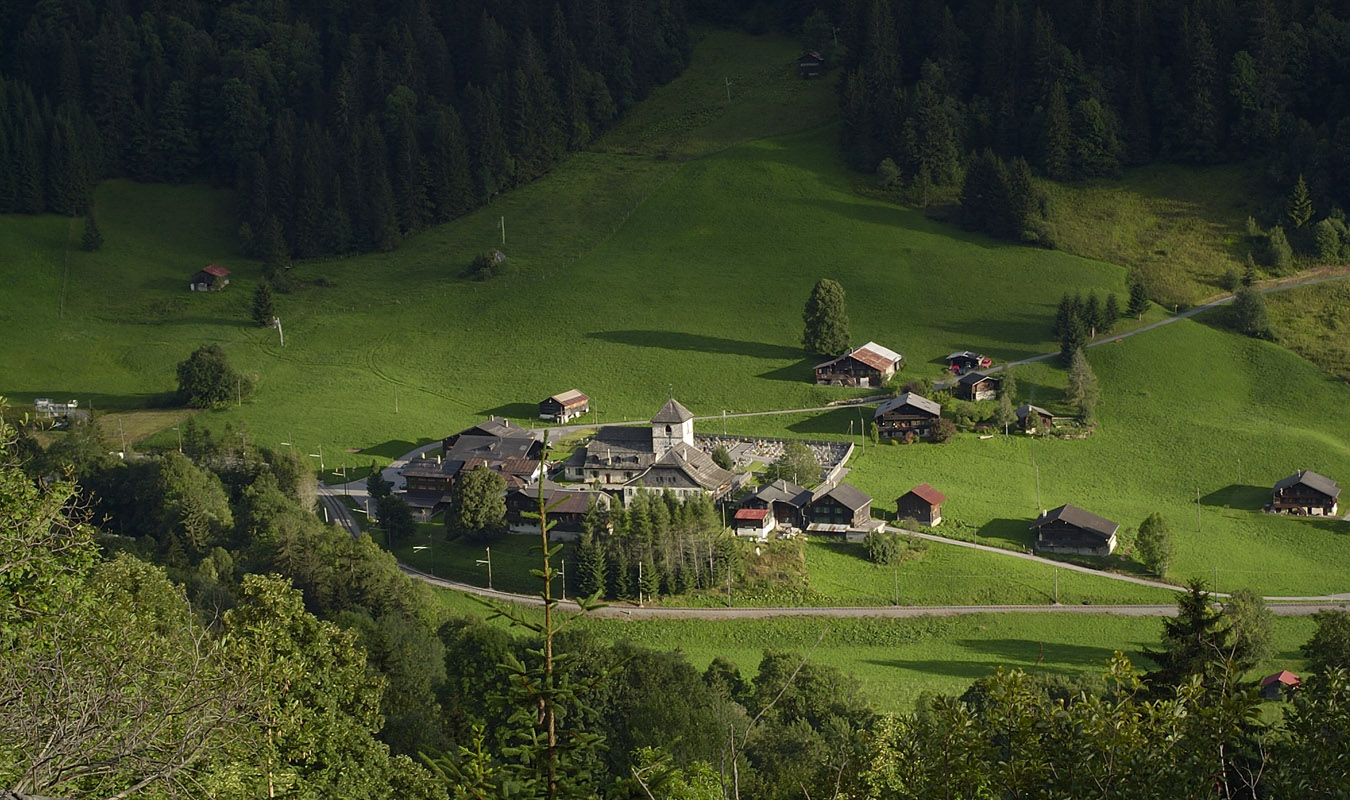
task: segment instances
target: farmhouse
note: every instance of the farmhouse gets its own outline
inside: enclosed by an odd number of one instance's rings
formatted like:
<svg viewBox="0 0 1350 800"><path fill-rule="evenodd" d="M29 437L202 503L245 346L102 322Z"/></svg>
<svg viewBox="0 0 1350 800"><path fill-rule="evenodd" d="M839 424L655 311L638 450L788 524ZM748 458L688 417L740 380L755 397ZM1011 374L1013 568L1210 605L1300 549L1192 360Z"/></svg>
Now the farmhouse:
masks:
<svg viewBox="0 0 1350 800"><path fill-rule="evenodd" d="M809 522L808 531L819 526L841 526L856 529L865 527L870 520L872 498L848 483L826 483L816 489L804 513Z"/></svg>
<svg viewBox="0 0 1350 800"><path fill-rule="evenodd" d="M785 480L779 479L760 487L753 493L742 500L741 505L742 509L760 509L770 511L771 515L778 525L794 528L804 528L803 512L812 499L812 492Z"/></svg>
<svg viewBox="0 0 1350 800"><path fill-rule="evenodd" d="M589 397L575 388L553 396L544 400L539 403L539 415L540 419L555 421L560 424L564 424L570 420L589 412Z"/></svg>
<svg viewBox="0 0 1350 800"><path fill-rule="evenodd" d="M1048 431L1053 427L1054 415L1042 408L1029 404L1024 404L1015 409L1019 427L1029 433L1034 433L1040 430Z"/></svg>
<svg viewBox="0 0 1350 800"><path fill-rule="evenodd" d="M803 79L824 76L826 65L825 59L822 54L816 51L807 51L800 56L798 61L799 74Z"/></svg>
<svg viewBox="0 0 1350 800"><path fill-rule="evenodd" d="M823 385L870 387L881 387L899 368L904 356L873 342L869 342L835 359L814 366L816 384Z"/></svg>
<svg viewBox="0 0 1350 800"><path fill-rule="evenodd" d="M1337 514L1340 490L1336 481L1309 470L1300 471L1276 483L1273 489L1271 503L1268 508L1271 512L1307 516L1333 516Z"/></svg>
<svg viewBox="0 0 1350 800"><path fill-rule="evenodd" d="M585 528L585 518L593 503L601 512L608 512L612 503L611 497L605 493L574 487L566 487L544 480L543 489L548 520L550 524L549 541L573 541L578 539ZM508 528L512 533L539 534L539 523L537 518L528 515L538 513L539 483L508 490L505 498Z"/></svg>
<svg viewBox="0 0 1350 800"><path fill-rule="evenodd" d="M1000 379L975 372L968 372L958 379L955 389L955 395L959 398L973 401L994 400L1001 383Z"/></svg>
<svg viewBox="0 0 1350 800"><path fill-rule="evenodd" d="M954 372L961 374L969 370L992 366L992 359L983 355L969 351L961 351L947 355L948 367Z"/></svg>
<svg viewBox="0 0 1350 800"><path fill-rule="evenodd" d="M911 392L906 392L882 404L874 414L874 420L880 437L891 439L908 439L912 433L914 438L925 438L931 434L933 425L940 415L940 406L935 402Z"/></svg>
<svg viewBox="0 0 1350 800"><path fill-rule="evenodd" d="M764 508L739 508L735 513L733 519L733 528L736 535L762 540L766 539L775 526L775 521L770 511Z"/></svg>
<svg viewBox="0 0 1350 800"><path fill-rule="evenodd" d="M897 520L911 519L920 524L932 527L941 523L941 504L947 497L926 483L923 483L896 499Z"/></svg>
<svg viewBox="0 0 1350 800"><path fill-rule="evenodd" d="M1297 675L1286 670L1281 670L1280 672L1266 676L1260 682L1262 698L1270 700L1282 700L1281 694L1285 694L1301 685L1301 679Z"/></svg>
<svg viewBox="0 0 1350 800"><path fill-rule="evenodd" d="M570 481L599 483L608 491L619 493L626 503L641 490L670 491L682 498L699 493L709 493L716 502L732 490L734 474L716 465L708 455L694 445L693 415L672 397L652 419L650 428L606 426L600 428L590 443L576 450L563 467L565 478Z"/></svg>
<svg viewBox="0 0 1350 800"><path fill-rule="evenodd" d="M1116 547L1118 524L1074 506L1066 504L1041 515L1030 527L1037 535L1035 546L1036 551L1104 556L1110 554Z"/></svg>
<svg viewBox="0 0 1350 800"><path fill-rule="evenodd" d="M230 270L217 265L209 265L191 276L189 286L190 291L218 291L229 284Z"/></svg>
<svg viewBox="0 0 1350 800"><path fill-rule="evenodd" d="M415 459L402 469L406 484L406 501L415 508L432 510L449 503L449 493L457 477L464 472L482 465L502 475L510 488L523 486L542 475L542 443L524 430L497 420L492 420L443 439L444 453L433 458Z"/></svg>

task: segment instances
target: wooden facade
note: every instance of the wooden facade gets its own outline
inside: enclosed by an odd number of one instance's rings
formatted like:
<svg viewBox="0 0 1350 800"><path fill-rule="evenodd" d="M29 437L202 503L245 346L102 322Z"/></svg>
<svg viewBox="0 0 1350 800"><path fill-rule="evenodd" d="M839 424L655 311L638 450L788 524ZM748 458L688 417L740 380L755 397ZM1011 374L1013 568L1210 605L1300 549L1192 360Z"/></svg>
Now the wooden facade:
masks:
<svg viewBox="0 0 1350 800"><path fill-rule="evenodd" d="M811 501L812 493L800 486L780 479L760 487L752 494L744 498L741 503L742 508L770 510L778 525L793 528L805 528L804 511Z"/></svg>
<svg viewBox="0 0 1350 800"><path fill-rule="evenodd" d="M991 400L996 398L1001 382L999 378L989 376L976 372L969 372L961 377L957 382L954 393L957 398L975 401Z"/></svg>
<svg viewBox="0 0 1350 800"><path fill-rule="evenodd" d="M927 438L931 435L934 423L940 417L940 405L930 400L909 391L881 405L874 414L874 421L877 427L879 436L883 438L904 440L912 434L914 438Z"/></svg>
<svg viewBox="0 0 1350 800"><path fill-rule="evenodd" d="M1335 516L1338 512L1338 499L1340 491L1336 481L1309 470L1300 471L1278 482L1272 490L1272 500L1268 508L1271 512L1303 516Z"/></svg>
<svg viewBox="0 0 1350 800"><path fill-rule="evenodd" d="M603 492L560 486L545 481L544 493L550 527L549 538L553 541L573 541L579 538L585 527L585 520L593 502L606 516L612 504L611 496ZM529 515L538 513L539 486L535 484L507 491L506 500L508 529L514 533L539 534L539 520Z"/></svg>
<svg viewBox="0 0 1350 800"><path fill-rule="evenodd" d="M1105 556L1113 551L1117 543L1118 524L1074 506L1066 504L1041 515L1030 527L1037 535L1035 550L1045 552Z"/></svg>
<svg viewBox="0 0 1350 800"><path fill-rule="evenodd" d="M937 526L941 521L941 504L947 497L926 483L923 483L896 499L897 513L897 520L911 519L920 524L931 527Z"/></svg>
<svg viewBox="0 0 1350 800"><path fill-rule="evenodd" d="M1047 432L1053 428L1054 415L1042 408L1028 404L1023 404L1014 410L1018 420L1018 426L1024 431L1030 433Z"/></svg>
<svg viewBox="0 0 1350 800"><path fill-rule="evenodd" d="M560 424L564 424L570 420L589 412L589 397L578 390L573 389L545 399L539 403L539 419L555 421Z"/></svg>
<svg viewBox="0 0 1350 800"><path fill-rule="evenodd" d="M822 54L816 51L807 51L800 56L798 60L799 76L805 79L824 76L826 69L826 61Z"/></svg>
<svg viewBox="0 0 1350 800"><path fill-rule="evenodd" d="M899 368L904 356L873 342L869 342L844 355L814 366L815 382L820 385L867 387L881 387Z"/></svg>
<svg viewBox="0 0 1350 800"><path fill-rule="evenodd" d="M1260 681L1262 699L1273 700L1286 699L1285 695L1302 684L1299 676L1286 670L1282 670L1277 673L1269 675Z"/></svg>
<svg viewBox="0 0 1350 800"><path fill-rule="evenodd" d="M230 270L218 265L209 265L191 276L189 284L190 291L219 291L229 284Z"/></svg>
<svg viewBox="0 0 1350 800"><path fill-rule="evenodd" d="M828 525L843 525L853 528L861 528L869 522L871 515L871 497L846 482L832 485L827 484L814 491L810 504L805 508L805 517L809 523Z"/></svg>

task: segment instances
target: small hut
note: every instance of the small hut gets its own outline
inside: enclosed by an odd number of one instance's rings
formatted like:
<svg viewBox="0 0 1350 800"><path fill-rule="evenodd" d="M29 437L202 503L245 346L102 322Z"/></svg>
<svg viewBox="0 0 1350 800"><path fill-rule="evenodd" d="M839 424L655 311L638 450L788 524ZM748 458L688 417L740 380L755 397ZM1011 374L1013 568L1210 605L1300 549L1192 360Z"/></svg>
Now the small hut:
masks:
<svg viewBox="0 0 1350 800"><path fill-rule="evenodd" d="M219 291L229 284L230 271L222 266L211 264L191 276L189 287L190 291Z"/></svg>
<svg viewBox="0 0 1350 800"><path fill-rule="evenodd" d="M1261 682L1261 694L1264 699L1273 700L1280 700L1292 690L1300 686L1301 680L1298 676L1286 670L1266 676Z"/></svg>
<svg viewBox="0 0 1350 800"><path fill-rule="evenodd" d="M947 498L928 484L923 483L896 499L897 513L897 520L912 519L920 524L933 527L941 523L941 503Z"/></svg>

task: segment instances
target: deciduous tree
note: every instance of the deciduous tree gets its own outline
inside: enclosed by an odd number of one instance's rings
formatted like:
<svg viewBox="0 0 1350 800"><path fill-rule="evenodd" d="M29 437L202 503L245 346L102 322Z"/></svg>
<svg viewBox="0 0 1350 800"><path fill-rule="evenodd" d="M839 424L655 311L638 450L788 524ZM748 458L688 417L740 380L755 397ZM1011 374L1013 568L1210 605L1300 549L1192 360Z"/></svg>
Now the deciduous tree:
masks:
<svg viewBox="0 0 1350 800"><path fill-rule="evenodd" d="M453 534L462 534L475 539L492 538L506 531L506 509L504 497L506 482L502 476L481 464L459 476L451 490L452 501L450 509L446 513L446 529Z"/></svg>

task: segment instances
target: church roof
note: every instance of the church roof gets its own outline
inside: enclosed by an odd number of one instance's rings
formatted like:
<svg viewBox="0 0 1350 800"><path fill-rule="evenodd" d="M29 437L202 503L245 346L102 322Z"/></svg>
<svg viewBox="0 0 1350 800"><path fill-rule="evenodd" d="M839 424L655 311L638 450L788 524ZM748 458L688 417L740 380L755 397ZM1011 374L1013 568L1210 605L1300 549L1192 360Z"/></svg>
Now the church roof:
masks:
<svg viewBox="0 0 1350 800"><path fill-rule="evenodd" d="M657 413L651 420L653 424L681 424L693 419L693 414L672 397Z"/></svg>

